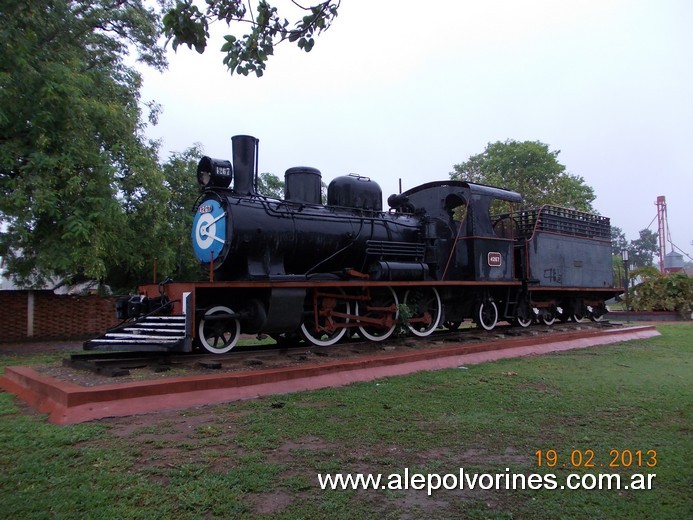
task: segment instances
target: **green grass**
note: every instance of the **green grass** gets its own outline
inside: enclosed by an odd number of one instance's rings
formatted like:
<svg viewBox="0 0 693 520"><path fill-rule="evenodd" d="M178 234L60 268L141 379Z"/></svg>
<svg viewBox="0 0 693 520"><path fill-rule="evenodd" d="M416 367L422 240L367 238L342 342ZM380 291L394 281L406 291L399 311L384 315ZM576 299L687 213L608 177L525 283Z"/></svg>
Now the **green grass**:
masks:
<svg viewBox="0 0 693 520"><path fill-rule="evenodd" d="M17 354L5 355L0 355L0 375L4 374L4 370L6 366L29 365L50 364L54 363L58 364L70 354L68 353L40 353L42 354L22 355Z"/></svg>
<svg viewBox="0 0 693 520"><path fill-rule="evenodd" d="M48 424L44 416L23 412L13 396L0 392L0 516L11 518L161 518L569 518L692 518L690 470L693 324L661 325L661 337L607 346L399 377L335 388L128 419L108 420L64 427ZM321 491L316 473L361 472L402 475L407 467L411 473L486 473L555 474L560 483L570 473L615 472L628 479L633 473L656 473L653 490L472 490L439 490L428 498L424 490ZM657 467L607 467L613 449L657 452ZM559 457L558 466L537 468L536 450L555 450ZM595 468L570 468L570 454L586 454L593 450ZM125 429L132 420L140 427Z"/></svg>

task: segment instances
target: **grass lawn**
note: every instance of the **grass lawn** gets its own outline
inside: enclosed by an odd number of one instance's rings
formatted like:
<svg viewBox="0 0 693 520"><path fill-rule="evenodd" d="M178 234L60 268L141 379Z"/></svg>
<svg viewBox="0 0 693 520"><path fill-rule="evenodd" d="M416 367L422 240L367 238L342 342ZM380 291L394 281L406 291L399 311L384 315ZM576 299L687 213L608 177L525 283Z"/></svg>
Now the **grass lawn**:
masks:
<svg viewBox="0 0 693 520"><path fill-rule="evenodd" d="M607 346L417 374L342 387L150 415L105 420L73 426L54 426L6 393L0 394L0 517L13 518L521 518L693 518L691 454L693 323L660 325L661 337ZM462 468L466 475L484 474L473 488L427 491L410 489L321 490L318 473L382 473L381 485L393 487L408 473L450 475L444 482L451 486ZM599 473L619 474L623 486L636 474L651 475L652 489L560 490L571 473L593 486ZM515 474L556 484L556 489L480 489L498 474L501 486ZM0 365L44 363L52 356L0 356Z"/></svg>

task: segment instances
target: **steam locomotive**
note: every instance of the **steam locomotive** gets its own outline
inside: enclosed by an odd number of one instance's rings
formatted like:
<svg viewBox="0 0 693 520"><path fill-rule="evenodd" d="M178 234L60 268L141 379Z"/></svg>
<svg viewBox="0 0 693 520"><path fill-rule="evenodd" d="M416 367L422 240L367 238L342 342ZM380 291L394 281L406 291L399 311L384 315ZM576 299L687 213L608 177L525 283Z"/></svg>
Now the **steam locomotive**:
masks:
<svg viewBox="0 0 693 520"><path fill-rule="evenodd" d="M191 236L194 253L209 275L206 282L169 282L141 286L138 295L119 299L116 310L124 323L100 338L85 343L85 348L136 348L189 351L197 347L212 353L226 353L235 346L241 333L270 335L278 340L299 336L312 345L328 346L355 334L372 341L384 341L399 327L416 336L426 337L439 327L457 328L465 320L473 320L479 327L491 331L501 319L525 328L536 321L550 325L556 320L601 319L606 311L604 301L622 291L613 286L610 223L607 217L551 206L522 210L522 195L499 188L453 180L430 182L388 197L389 211L383 211L381 187L371 179L353 174L335 178L327 187L327 202L323 204L321 172L313 167L292 167L285 172L285 198L281 200L257 194L258 139L242 135L232 137L232 161L202 157L196 172L202 192L195 207Z"/></svg>

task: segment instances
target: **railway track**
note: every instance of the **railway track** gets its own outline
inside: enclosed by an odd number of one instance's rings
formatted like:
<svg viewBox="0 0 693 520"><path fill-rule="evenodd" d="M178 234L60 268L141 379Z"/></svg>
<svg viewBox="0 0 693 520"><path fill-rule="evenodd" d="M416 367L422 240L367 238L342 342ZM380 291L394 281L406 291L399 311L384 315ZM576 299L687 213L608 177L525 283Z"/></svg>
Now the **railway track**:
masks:
<svg viewBox="0 0 693 520"><path fill-rule="evenodd" d="M299 363L314 358L357 356L405 348L423 348L427 345L451 343L470 343L486 341L501 341L508 338L535 337L539 338L562 332L609 328L620 325L605 320L597 323L561 323L551 327L539 326L524 328L500 325L492 331L475 328L465 328L458 330L439 330L425 338L401 337L382 342L372 342L356 337L328 347L318 347L300 342L277 345L271 344L241 346L225 354L193 353L170 353L154 351L102 352L89 352L74 354L63 360L63 367L89 371L100 376L111 377L128 376L134 369L146 369L156 373L166 372L175 368L195 368L211 372L233 365L250 369L264 366L269 360Z"/></svg>

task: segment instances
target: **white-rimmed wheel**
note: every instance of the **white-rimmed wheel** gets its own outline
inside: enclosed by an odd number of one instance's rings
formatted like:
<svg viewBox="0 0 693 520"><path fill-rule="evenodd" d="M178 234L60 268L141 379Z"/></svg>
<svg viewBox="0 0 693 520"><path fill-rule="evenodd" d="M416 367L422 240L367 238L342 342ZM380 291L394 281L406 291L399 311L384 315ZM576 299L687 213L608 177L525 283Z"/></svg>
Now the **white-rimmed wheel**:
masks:
<svg viewBox="0 0 693 520"><path fill-rule="evenodd" d="M600 306L587 306L588 314L590 319L595 322L599 322L603 320L605 313L606 315L606 310L604 306L600 305Z"/></svg>
<svg viewBox="0 0 693 520"><path fill-rule="evenodd" d="M399 315L399 311L398 307L399 303L396 295L392 288L388 287L375 287L370 289L370 299L366 301L357 301L356 312L362 325L358 326L359 334L372 341L383 341L391 336L395 330Z"/></svg>
<svg viewBox="0 0 693 520"><path fill-rule="evenodd" d="M539 310L539 318L542 323L547 326L550 326L554 324L556 320L556 316L552 310L548 308Z"/></svg>
<svg viewBox="0 0 693 520"><path fill-rule="evenodd" d="M405 292L403 303L410 311L411 315L408 317L406 325L409 330L415 335L421 337L425 337L431 334L438 326L442 313L442 306L440 297L438 291L432 287L418 287L409 289Z"/></svg>
<svg viewBox="0 0 693 520"><path fill-rule="evenodd" d="M531 317L520 317L518 316L515 321L516 324L522 328L527 328L531 325L533 321Z"/></svg>
<svg viewBox="0 0 693 520"><path fill-rule="evenodd" d="M517 312L515 317L512 323L519 326L522 328L527 328L532 324L533 320L534 313L532 309L526 304L519 304L517 307Z"/></svg>
<svg viewBox="0 0 693 520"><path fill-rule="evenodd" d="M231 309L225 306L216 306L209 309L199 323L198 330L198 338L202 347L209 352L215 354L221 354L229 352L236 344L240 336L240 321L236 318L230 317L234 314Z"/></svg>
<svg viewBox="0 0 693 520"><path fill-rule="evenodd" d="M351 312L350 302L343 298L344 292L340 287L335 289L317 290L309 295L310 300L307 304L303 322L300 327L301 335L307 342L317 346L330 346L340 341L348 331L345 326L349 321L348 316Z"/></svg>
<svg viewBox="0 0 693 520"><path fill-rule="evenodd" d="M576 304L572 315L572 319L575 323L579 323L583 322L586 318L587 310L585 306L581 304Z"/></svg>
<svg viewBox="0 0 693 520"><path fill-rule="evenodd" d="M494 301L489 300L485 300L477 305L475 316L477 324L487 331L491 331L496 326L498 318L498 311Z"/></svg>

